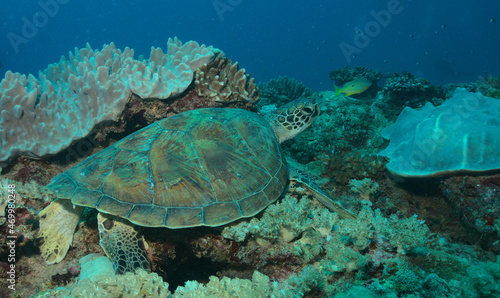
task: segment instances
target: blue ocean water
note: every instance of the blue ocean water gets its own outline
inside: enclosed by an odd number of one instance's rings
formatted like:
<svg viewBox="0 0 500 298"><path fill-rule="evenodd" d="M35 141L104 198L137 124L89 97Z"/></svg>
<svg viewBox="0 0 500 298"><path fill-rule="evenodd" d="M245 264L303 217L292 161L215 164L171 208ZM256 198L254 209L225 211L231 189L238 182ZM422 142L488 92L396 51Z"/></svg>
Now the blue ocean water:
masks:
<svg viewBox="0 0 500 298"><path fill-rule="evenodd" d="M36 74L76 47L81 48L88 42L94 48L100 49L103 44L113 42L120 48L128 46L136 50L136 57L141 54L148 57L151 46L165 47L168 37L178 36L181 41L193 40L220 48L258 81L267 81L281 75L295 78L314 90L334 90L328 75L330 71L346 66L365 66L386 74L405 71L430 79L433 84L474 81L491 75L498 76L500 71L499 49L500 45L500 0L478 1L413 1L409 0L345 1L259 1L237 0L176 1L154 0L149 1L45 0L5 0L0 3L0 76L7 71Z"/></svg>

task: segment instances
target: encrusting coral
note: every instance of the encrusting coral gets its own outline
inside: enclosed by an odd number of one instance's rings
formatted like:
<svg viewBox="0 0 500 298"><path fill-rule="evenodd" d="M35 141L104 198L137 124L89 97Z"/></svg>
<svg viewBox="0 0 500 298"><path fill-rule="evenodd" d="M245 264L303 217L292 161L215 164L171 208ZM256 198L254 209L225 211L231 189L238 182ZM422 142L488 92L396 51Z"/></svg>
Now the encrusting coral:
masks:
<svg viewBox="0 0 500 298"><path fill-rule="evenodd" d="M210 63L207 63L197 69L195 75L195 89L199 96L207 98L219 103L246 102L254 103L259 100L260 96L259 90L255 83L255 79L246 74L244 69L239 69L237 62L233 64L228 58L219 56Z"/></svg>
<svg viewBox="0 0 500 298"><path fill-rule="evenodd" d="M70 53L69 58L62 57L59 63L50 65L47 69L39 73L38 79L31 75L27 76L8 71L0 84L0 106L2 111L0 115L0 167L5 166L8 160L19 154L27 154L33 156L42 156L46 154L54 154L67 147L74 141L87 135L97 123L107 120L115 120L121 113L133 93L144 99L151 98L168 98L182 93L192 83L194 71L202 65L211 61L217 54L223 55L219 50L191 41L183 44L176 38L167 42L168 51L165 55L160 48L152 48L150 59L144 60L134 60L134 51L127 47L124 51L117 49L113 43L106 45L100 50L94 50L88 45L82 49L75 49L75 53Z"/></svg>

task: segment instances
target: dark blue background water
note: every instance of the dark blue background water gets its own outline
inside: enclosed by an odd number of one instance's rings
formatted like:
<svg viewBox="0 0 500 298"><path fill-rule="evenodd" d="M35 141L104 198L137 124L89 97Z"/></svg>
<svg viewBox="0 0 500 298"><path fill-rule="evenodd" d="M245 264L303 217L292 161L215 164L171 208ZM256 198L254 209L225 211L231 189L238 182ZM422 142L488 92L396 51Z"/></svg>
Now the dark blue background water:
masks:
<svg viewBox="0 0 500 298"><path fill-rule="evenodd" d="M81 48L88 41L93 48L101 48L103 44L113 42L120 48L128 46L135 49L136 57L141 54L149 57L150 46L165 47L168 37L178 36L181 41L193 40L220 48L258 81L264 81L284 75L298 79L314 90L332 90L333 86L328 76L330 71L345 66L365 66L385 73L409 71L436 84L472 81L490 75L498 76L500 71L500 1L413 1L407 0L355 1L295 1L208 0L204 1L134 1L58 0L37 2L33 0L2 0L0 4L0 44L1 78L7 70L24 73L37 73L76 47ZM38 21L39 27L29 34L23 33L24 17L31 23ZM51 16L45 13L41 3L57 3L58 11ZM9 39L9 32L11 37L26 38L15 47ZM349 56L343 53L339 44L351 46ZM382 19L378 20L374 15L380 15Z"/></svg>

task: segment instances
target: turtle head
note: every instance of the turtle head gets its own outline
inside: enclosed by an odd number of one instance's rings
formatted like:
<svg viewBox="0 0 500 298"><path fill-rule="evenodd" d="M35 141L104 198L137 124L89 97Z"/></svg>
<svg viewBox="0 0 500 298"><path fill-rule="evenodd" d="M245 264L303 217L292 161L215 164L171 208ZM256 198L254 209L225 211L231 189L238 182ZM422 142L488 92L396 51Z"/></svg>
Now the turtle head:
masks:
<svg viewBox="0 0 500 298"><path fill-rule="evenodd" d="M270 122L280 143L284 141L292 138L310 126L320 113L320 109L318 105L309 99L300 98L289 103L273 111L270 116Z"/></svg>

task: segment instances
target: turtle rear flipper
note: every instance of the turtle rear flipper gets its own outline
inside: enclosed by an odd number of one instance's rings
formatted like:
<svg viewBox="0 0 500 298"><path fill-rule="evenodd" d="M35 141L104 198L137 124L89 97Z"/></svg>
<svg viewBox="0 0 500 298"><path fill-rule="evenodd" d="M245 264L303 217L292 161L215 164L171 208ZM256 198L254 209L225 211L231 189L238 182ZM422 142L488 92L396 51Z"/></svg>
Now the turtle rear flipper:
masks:
<svg viewBox="0 0 500 298"><path fill-rule="evenodd" d="M65 256L71 244L72 244L74 232L85 207L73 205L70 200L55 200L50 205L40 212L39 216L40 220L40 228L38 236L43 242L40 246L41 253L47 264L59 263Z"/></svg>
<svg viewBox="0 0 500 298"><path fill-rule="evenodd" d="M330 199L323 191L316 182L303 172L295 168L288 166L289 181L295 181L307 187L312 192L314 197L329 209L330 211L338 213L341 218L346 219L355 219L358 217L353 213Z"/></svg>
<svg viewBox="0 0 500 298"><path fill-rule="evenodd" d="M100 244L106 254L112 261L114 270L118 274L123 274L127 272L135 272L136 269L141 268L150 272L150 263L147 256L147 245L143 237L137 232L132 224L125 220L118 217L102 213L98 213L98 224L100 239Z"/></svg>

